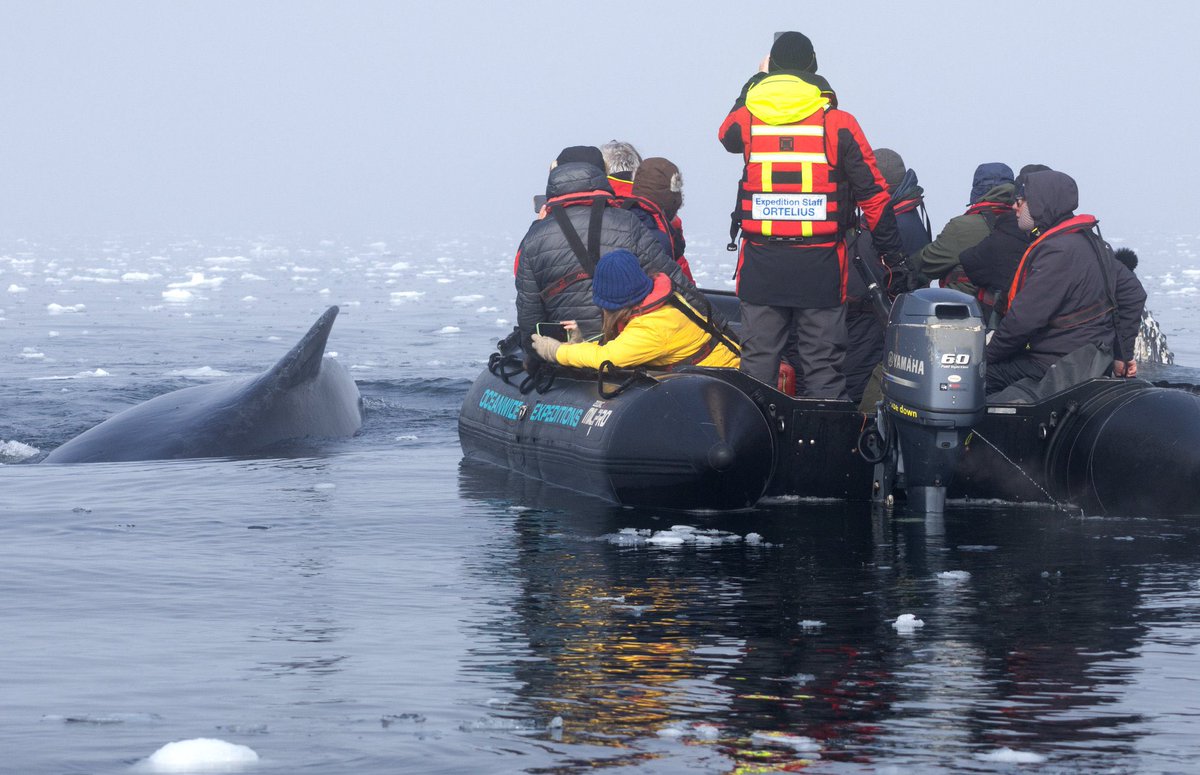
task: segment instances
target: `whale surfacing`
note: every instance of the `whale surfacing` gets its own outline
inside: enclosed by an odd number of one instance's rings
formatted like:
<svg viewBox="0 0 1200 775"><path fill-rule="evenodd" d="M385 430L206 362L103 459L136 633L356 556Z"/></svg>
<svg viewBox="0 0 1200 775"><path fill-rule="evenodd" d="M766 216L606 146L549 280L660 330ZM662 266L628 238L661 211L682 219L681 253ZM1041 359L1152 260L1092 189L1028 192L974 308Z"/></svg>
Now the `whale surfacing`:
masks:
<svg viewBox="0 0 1200 775"><path fill-rule="evenodd" d="M322 314L305 336L269 370L257 376L184 388L157 397L123 411L63 444L45 457L45 463L80 463L216 457L250 456L283 442L311 438L342 438L354 435L362 425L361 397L351 375L339 362L323 358L326 342L339 309L335 305Z"/></svg>

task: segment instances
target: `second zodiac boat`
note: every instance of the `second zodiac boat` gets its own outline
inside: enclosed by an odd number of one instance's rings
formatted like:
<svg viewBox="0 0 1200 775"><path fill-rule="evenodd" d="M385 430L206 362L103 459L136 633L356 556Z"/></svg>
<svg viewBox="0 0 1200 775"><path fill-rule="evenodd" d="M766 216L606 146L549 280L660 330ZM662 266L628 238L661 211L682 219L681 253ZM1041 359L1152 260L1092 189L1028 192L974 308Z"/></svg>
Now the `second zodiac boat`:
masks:
<svg viewBox="0 0 1200 775"><path fill-rule="evenodd" d="M792 397L735 370L688 367L665 373L556 370L533 377L523 371L519 352L498 352L470 389L460 413L459 428L464 455L621 504L690 510L748 508L765 496L878 501L890 505L892 496L904 497L913 511L940 511L945 498L1074 503L1089 513L1164 515L1200 513L1200 399L1189 386L1156 385L1139 379L1091 379L1027 403L988 403L983 399L983 328L975 302L953 291L926 289L905 296L894 306L888 328L883 401L877 414L863 414L851 402Z"/></svg>

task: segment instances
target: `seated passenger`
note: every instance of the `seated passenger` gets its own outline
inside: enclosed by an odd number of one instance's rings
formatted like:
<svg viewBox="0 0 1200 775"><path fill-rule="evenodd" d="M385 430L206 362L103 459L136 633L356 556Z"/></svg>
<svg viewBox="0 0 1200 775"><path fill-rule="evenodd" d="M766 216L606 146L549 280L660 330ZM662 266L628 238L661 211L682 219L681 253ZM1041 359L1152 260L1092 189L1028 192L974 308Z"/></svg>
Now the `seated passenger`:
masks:
<svg viewBox="0 0 1200 775"><path fill-rule="evenodd" d="M585 337L601 333L601 312L591 301L591 275L601 254L620 249L632 252L647 272L668 274L677 287L696 304L703 305L703 299L653 235L634 214L618 207L603 170L588 161L566 161L553 165L547 181L545 214L532 224L520 244L514 266L518 325L525 352L530 354L529 339L539 321L576 320ZM597 148L576 147L564 151L563 158L601 158Z"/></svg>
<svg viewBox="0 0 1200 775"><path fill-rule="evenodd" d="M1118 376L1135 376L1134 344L1147 294L1133 273L1115 258L1111 247L1093 230L1098 222L1093 216L1073 214L1079 203L1076 181L1059 171L1040 171L1029 174L1016 196L1016 214L1020 227L1037 237L1025 252L1008 291L1009 309L987 345L986 391L991 394L1023 378L1041 379L1055 361L1089 344L1112 352L1112 372Z"/></svg>
<svg viewBox="0 0 1200 775"><path fill-rule="evenodd" d="M614 140L604 144L600 148L609 183L617 196L630 196L634 175L643 161L639 153L630 143Z"/></svg>
<svg viewBox="0 0 1200 775"><path fill-rule="evenodd" d="M738 344L717 328L673 288L671 279L665 273L656 273L652 278L644 272L636 256L624 249L606 253L597 265L592 284L592 300L603 312L603 336L599 342L575 341L567 344L536 334L532 336L533 347L542 359L566 366L597 369L607 361L620 368L643 366L664 368L682 364L734 368L740 364Z"/></svg>
<svg viewBox="0 0 1200 775"><path fill-rule="evenodd" d="M959 257L962 269L968 281L977 288L976 297L980 303L984 321L990 329L994 329L1006 308L1005 294L1011 283L1021 258L1032 239L1032 235L1018 226L1014 208L994 214L994 220L989 223L991 231L975 245L962 251ZM1017 186L1022 185L1026 177L1033 172L1050 170L1044 165L1031 164L1023 167L1015 182Z"/></svg>
<svg viewBox="0 0 1200 775"><path fill-rule="evenodd" d="M982 241L993 229L995 220L1002 213L1011 209L1014 186L1013 173L1008 165L999 162L980 164L975 172L967 211L951 219L934 240L911 258L912 267L921 274L914 285L922 286L935 279L941 287L948 287L973 295L977 292L977 287L966 278L960 265L960 253Z"/></svg>
<svg viewBox="0 0 1200 775"><path fill-rule="evenodd" d="M688 278L693 279L685 254L686 245L678 212L683 203L682 176L677 166L665 158L651 157L643 161L635 175L631 192L632 196L650 201L660 209L664 217L664 222L652 221L653 225L662 233L674 259Z"/></svg>

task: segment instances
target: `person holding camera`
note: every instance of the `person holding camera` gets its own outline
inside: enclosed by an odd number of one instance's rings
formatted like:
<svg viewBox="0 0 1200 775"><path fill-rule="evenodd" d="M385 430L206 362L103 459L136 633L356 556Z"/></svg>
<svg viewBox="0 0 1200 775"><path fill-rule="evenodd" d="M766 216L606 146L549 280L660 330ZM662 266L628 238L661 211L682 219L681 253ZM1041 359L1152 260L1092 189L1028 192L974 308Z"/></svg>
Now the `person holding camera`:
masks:
<svg viewBox="0 0 1200 775"><path fill-rule="evenodd" d="M667 368L681 364L718 367L737 368L740 362L738 344L687 301L678 291L667 274L660 272L651 277L643 270L637 257L627 250L616 250L605 254L597 264L592 283L592 300L602 313L602 335L600 341L583 341L577 326L571 329L572 341L564 343L548 336L533 334L531 343L538 355L546 361L572 367L597 369L607 361L620 368L642 367Z"/></svg>
<svg viewBox="0 0 1200 775"><path fill-rule="evenodd" d="M737 249L737 231L742 231L736 286L741 305L745 342L741 370L769 385L775 384L790 329L795 331L806 396L845 399L847 394L843 365L847 343L845 308L848 263L844 235L857 223L856 206L861 209L872 240L889 272L888 287L894 293L906 290L908 274L901 239L885 182L876 165L873 152L854 116L837 108L837 97L825 79L817 75L817 62L812 43L803 33L781 32L756 74L749 79L720 128L718 136L727 151L743 154L744 162L729 249Z"/></svg>

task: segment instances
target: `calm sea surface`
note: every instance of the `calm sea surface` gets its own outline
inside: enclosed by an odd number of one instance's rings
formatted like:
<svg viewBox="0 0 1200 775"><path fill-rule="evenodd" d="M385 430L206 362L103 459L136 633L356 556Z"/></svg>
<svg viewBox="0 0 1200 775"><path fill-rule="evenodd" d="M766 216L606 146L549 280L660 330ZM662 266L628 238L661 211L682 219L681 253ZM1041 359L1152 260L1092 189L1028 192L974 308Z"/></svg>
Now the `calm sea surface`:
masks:
<svg viewBox="0 0 1200 775"><path fill-rule="evenodd" d="M776 502L739 515L705 516L619 508L462 460L455 427L458 406L495 344L513 326L512 239L416 240L123 238L119 240L0 240L0 754L0 773L161 773L146 760L168 742L209 737L254 749L260 761L231 771L262 773L576 773L601 767L637 773L864 772L1198 772L1200 756L1200 519L1082 518L1053 509L950 505L944 519L879 518L860 506ZM334 303L342 308L327 348L358 380L368 415L358 438L327 444L317 457L54 466L36 464L46 452L117 411L172 389L266 370ZM1200 366L1198 235L1131 240L1153 309L1181 363ZM719 240L694 239L690 256L704 286L726 288L730 265ZM895 626L906 613L923 626Z"/></svg>

